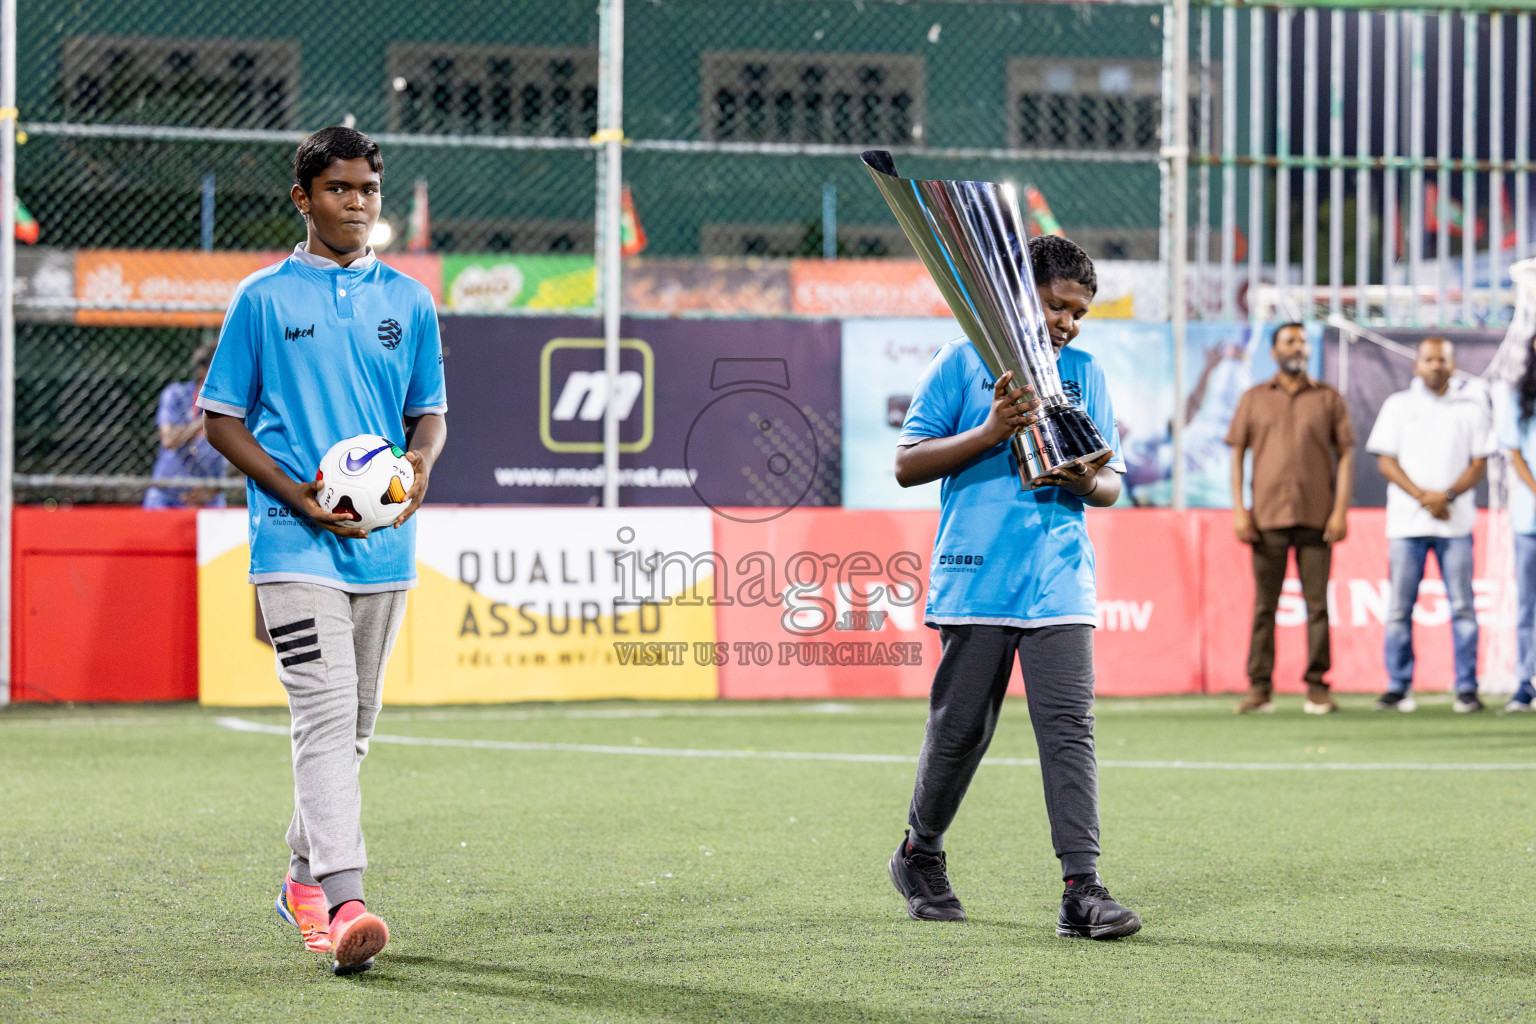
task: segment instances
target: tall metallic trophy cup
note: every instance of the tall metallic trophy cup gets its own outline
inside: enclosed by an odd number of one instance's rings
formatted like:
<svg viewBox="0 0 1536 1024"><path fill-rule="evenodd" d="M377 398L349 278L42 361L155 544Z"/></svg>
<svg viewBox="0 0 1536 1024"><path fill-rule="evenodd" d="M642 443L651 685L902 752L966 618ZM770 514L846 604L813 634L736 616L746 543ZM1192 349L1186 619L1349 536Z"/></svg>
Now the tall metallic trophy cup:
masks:
<svg viewBox="0 0 1536 1024"><path fill-rule="evenodd" d="M1094 460L1112 449L1087 413L1065 396L1027 254L1027 237L1015 190L1011 185L969 181L929 181L898 178L892 155L884 151L863 152L862 160L964 331L995 378L1012 370L1012 387L1029 386L1041 403L1037 422L1010 439L1023 487L1033 488L1041 477Z"/></svg>

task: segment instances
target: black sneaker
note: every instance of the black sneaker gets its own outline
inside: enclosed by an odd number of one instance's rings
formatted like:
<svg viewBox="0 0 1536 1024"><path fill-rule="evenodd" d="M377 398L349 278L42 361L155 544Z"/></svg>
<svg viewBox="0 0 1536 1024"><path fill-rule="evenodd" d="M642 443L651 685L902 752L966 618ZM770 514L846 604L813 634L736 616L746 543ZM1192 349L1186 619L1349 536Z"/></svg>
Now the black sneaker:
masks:
<svg viewBox="0 0 1536 1024"><path fill-rule="evenodd" d="M1484 711L1484 705L1476 694L1476 692L1458 694L1453 704L1453 712L1458 713L1472 713Z"/></svg>
<svg viewBox="0 0 1536 1024"><path fill-rule="evenodd" d="M1099 940L1112 939L1131 935L1141 929L1142 921L1137 913L1116 903L1095 875L1094 880L1068 886L1064 892L1057 925L1057 935L1061 937L1084 937Z"/></svg>
<svg viewBox="0 0 1536 1024"><path fill-rule="evenodd" d="M1410 713L1416 710L1416 702L1412 696L1407 693L1389 691L1385 693L1374 702L1373 709L1382 711L1393 710Z"/></svg>
<svg viewBox="0 0 1536 1024"><path fill-rule="evenodd" d="M905 836L889 862L889 875L895 887L906 899L908 916L915 920L966 921L966 914L947 877L945 853L932 854L913 850L909 851L908 840Z"/></svg>

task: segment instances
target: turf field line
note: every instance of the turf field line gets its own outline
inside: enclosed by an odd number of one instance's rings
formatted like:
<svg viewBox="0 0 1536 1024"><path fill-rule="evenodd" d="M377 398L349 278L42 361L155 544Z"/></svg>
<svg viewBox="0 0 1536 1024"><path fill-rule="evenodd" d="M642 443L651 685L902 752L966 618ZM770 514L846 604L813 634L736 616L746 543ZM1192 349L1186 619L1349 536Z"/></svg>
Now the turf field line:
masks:
<svg viewBox="0 0 1536 1024"><path fill-rule="evenodd" d="M587 753L609 755L725 759L761 759L916 764L916 756L901 755L743 750L636 747L629 746L465 739L374 734L369 742L413 746L541 752ZM217 725L234 731L289 736L287 727L228 717L214 719Z"/></svg>
<svg viewBox="0 0 1536 1024"><path fill-rule="evenodd" d="M181 716L125 716L109 718L75 718L65 712L59 717L44 717L10 720L0 717L0 729L20 728L61 727L81 728L92 727L177 726L201 723L200 716L185 715Z"/></svg>
<svg viewBox="0 0 1536 1024"><path fill-rule="evenodd" d="M836 715L856 713L861 709L849 704L830 702L808 705L795 705L720 707L611 708L514 710L476 709L462 709L445 711L399 711L389 707L384 710L382 717L394 721L461 721L613 720L685 718L752 718L797 715Z"/></svg>
<svg viewBox="0 0 1536 1024"><path fill-rule="evenodd" d="M453 711L400 711L386 706L383 717L390 721L448 722L455 721L622 720L630 719L659 720L674 718L765 718L807 715L849 715L862 710L852 705L830 701L806 706L688 708L560 709L517 711L465 709ZM0 729L66 727L70 728L201 725L204 720L198 713L180 716L152 715L83 718L62 710L57 717L42 717L8 720L0 715Z"/></svg>
<svg viewBox="0 0 1536 1024"><path fill-rule="evenodd" d="M640 756L709 759L750 759L891 764L915 764L918 757L910 755L748 750L674 748L405 736L375 733L370 742L408 746L538 752L582 753L618 756ZM1169 760L1105 760L1098 761L1099 767L1116 768L1236 771L1536 771L1536 763L1330 762L1216 762ZM220 727L234 731L289 737L288 727L231 717L220 717L213 720ZM987 759L982 763L1002 767L1039 767L1038 759L996 757Z"/></svg>

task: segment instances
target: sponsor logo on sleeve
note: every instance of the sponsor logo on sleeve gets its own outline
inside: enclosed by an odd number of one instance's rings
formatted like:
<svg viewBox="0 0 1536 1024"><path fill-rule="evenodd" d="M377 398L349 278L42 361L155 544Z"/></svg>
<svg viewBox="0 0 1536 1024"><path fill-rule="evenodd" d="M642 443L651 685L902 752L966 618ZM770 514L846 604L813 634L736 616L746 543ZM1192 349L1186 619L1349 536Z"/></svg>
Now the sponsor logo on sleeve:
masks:
<svg viewBox="0 0 1536 1024"><path fill-rule="evenodd" d="M941 554L936 557L934 565L937 572L976 572L983 564L983 554Z"/></svg>

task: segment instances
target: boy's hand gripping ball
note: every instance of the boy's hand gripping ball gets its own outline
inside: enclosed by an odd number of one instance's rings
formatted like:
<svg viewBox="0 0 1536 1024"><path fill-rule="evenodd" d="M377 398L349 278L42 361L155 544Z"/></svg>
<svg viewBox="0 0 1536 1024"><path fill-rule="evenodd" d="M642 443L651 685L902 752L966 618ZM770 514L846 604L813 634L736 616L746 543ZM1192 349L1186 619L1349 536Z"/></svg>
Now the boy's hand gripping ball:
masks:
<svg viewBox="0 0 1536 1024"><path fill-rule="evenodd" d="M360 435L336 443L322 458L317 482L321 485L315 499L328 512L351 515L359 527L367 531L391 525L400 515L414 481L414 471L403 450L388 439L377 435Z"/></svg>

